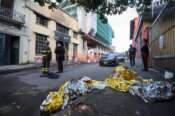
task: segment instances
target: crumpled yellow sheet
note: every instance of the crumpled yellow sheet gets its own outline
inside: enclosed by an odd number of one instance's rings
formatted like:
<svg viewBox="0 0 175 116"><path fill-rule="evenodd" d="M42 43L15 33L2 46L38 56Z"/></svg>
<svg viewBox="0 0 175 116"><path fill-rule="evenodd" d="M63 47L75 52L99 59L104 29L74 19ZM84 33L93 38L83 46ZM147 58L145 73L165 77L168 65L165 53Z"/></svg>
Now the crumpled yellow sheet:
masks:
<svg viewBox="0 0 175 116"><path fill-rule="evenodd" d="M117 78L123 78L125 80L133 80L138 78L138 76L136 72L126 67L122 66L118 66L118 67L113 68L113 79L114 77Z"/></svg>
<svg viewBox="0 0 175 116"><path fill-rule="evenodd" d="M120 78L109 78L107 79L106 80L107 86L115 90L124 92L128 92L129 88L133 83L138 82L136 80L132 80L128 81Z"/></svg>
<svg viewBox="0 0 175 116"><path fill-rule="evenodd" d="M113 73L112 77L106 79L107 86L118 91L127 92L129 91L129 87L135 83L137 82L144 83L149 83L153 81L154 80L148 80L139 78L136 72L131 69L127 68L129 67L123 66L119 66L114 68L113 69Z"/></svg>
<svg viewBox="0 0 175 116"><path fill-rule="evenodd" d="M68 94L67 95L64 91L65 88L68 84L68 82L67 82L61 86L58 92L50 92L47 97L43 102L41 106L40 107L41 110L45 112L50 112L55 111L61 108L65 102L66 99L67 101L69 97Z"/></svg>
<svg viewBox="0 0 175 116"><path fill-rule="evenodd" d="M93 89L104 89L105 87L109 87L117 91L126 92L128 92L130 86L137 82L144 83L149 83L153 81L154 80L146 80L142 79L137 76L136 72L130 69L125 66L120 66L113 68L113 73L112 78L110 75L110 77L103 81L92 80L90 79L84 81L85 85L85 86L88 90ZM70 81L68 81L62 85L57 92L50 92L47 97L43 102L40 107L41 110L45 112L52 112L62 108L64 109L64 106L66 106L69 100L70 95L68 94L70 93L65 91L68 86L70 83Z"/></svg>

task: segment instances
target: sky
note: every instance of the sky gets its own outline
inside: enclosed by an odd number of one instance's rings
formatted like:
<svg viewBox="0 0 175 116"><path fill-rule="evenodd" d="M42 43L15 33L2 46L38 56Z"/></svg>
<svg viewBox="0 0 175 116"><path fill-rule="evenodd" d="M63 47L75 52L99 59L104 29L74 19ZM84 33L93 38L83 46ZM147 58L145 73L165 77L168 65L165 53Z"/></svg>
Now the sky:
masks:
<svg viewBox="0 0 175 116"><path fill-rule="evenodd" d="M108 21L112 27L115 34L115 37L113 39L113 46L115 46L116 52L124 52L129 49L129 45L131 44L131 40L129 40L130 32L130 20L131 20L138 16L136 10L133 8L128 8L127 11L123 12L124 13L120 15L108 16Z"/></svg>

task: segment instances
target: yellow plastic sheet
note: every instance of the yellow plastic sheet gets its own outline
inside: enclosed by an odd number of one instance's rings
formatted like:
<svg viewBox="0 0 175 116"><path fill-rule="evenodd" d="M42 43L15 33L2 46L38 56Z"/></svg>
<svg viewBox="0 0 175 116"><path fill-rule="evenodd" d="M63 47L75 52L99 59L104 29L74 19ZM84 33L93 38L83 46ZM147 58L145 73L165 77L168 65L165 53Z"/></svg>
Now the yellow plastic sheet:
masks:
<svg viewBox="0 0 175 116"><path fill-rule="evenodd" d="M153 81L154 80L150 80L142 79L138 78L138 76L136 72L132 70L125 66L120 66L113 68L113 76L109 78L106 79L107 86L112 88L118 91L127 92L128 92L130 86L135 83L138 82L145 83L149 83Z"/></svg>
<svg viewBox="0 0 175 116"><path fill-rule="evenodd" d="M130 86L137 82L144 83L149 83L153 81L154 80L146 80L139 78L138 77L136 73L132 70L128 68L125 66L120 66L113 68L113 74L111 78L111 76L104 81L100 81L88 79L83 82L88 90L93 89L103 89L107 86L117 91L128 92ZM57 110L61 108L66 105L69 100L70 94L65 92L65 88L70 84L70 81L68 81L62 85L57 92L50 92L47 97L44 101L41 106L41 109L45 112L52 112Z"/></svg>
<svg viewBox="0 0 175 116"><path fill-rule="evenodd" d="M113 78L109 78L107 79L106 80L107 86L115 90L124 92L128 92L129 88L132 84L136 82L136 80L132 80L128 81L120 78L115 79Z"/></svg>
<svg viewBox="0 0 175 116"><path fill-rule="evenodd" d="M123 78L125 80L132 80L137 79L138 76L137 76L136 72L135 72L132 70L128 68L123 66L120 66L113 69L113 74L117 74L114 76L118 76L115 78Z"/></svg>
<svg viewBox="0 0 175 116"><path fill-rule="evenodd" d="M63 105L65 101L66 98L67 100L69 96L64 92L65 87L68 85L68 82L67 82L61 86L58 92L50 92L47 97L43 104L42 103L43 111L46 112L52 112L57 110L61 108Z"/></svg>

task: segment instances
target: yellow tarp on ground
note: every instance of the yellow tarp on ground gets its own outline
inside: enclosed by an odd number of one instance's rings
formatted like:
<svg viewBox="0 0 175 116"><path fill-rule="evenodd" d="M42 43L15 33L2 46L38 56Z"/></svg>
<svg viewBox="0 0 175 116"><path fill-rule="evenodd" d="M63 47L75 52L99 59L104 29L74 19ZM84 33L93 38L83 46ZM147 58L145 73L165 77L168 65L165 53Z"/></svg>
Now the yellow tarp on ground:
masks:
<svg viewBox="0 0 175 116"><path fill-rule="evenodd" d="M47 97L45 101L43 102L42 106L41 110L42 108L42 111L46 112L50 112L55 111L61 108L63 105L65 101L66 98L67 100L69 96L64 91L65 88L68 84L68 82L67 82L61 86L58 92L50 92Z"/></svg>
<svg viewBox="0 0 175 116"><path fill-rule="evenodd" d="M136 80L132 80L128 81L120 78L115 79L117 78L109 78L107 79L106 80L107 86L118 91L127 92L128 92L129 88L132 84L136 82Z"/></svg>
<svg viewBox="0 0 175 116"><path fill-rule="evenodd" d="M130 86L136 82L147 83L151 82L149 81L151 80L144 80L140 79L134 71L130 69L125 66L119 66L113 69L113 75L106 79L107 80L101 81L93 80L89 79L83 80L84 86L87 90L94 89L104 89L106 86L111 88L117 91L128 92ZM71 95L68 89L68 92L65 92L65 88L67 88L71 83L72 82L68 81L66 83L62 85L58 91L59 92L50 92L47 97L46 100L45 99L40 107L41 110L45 112L52 112L57 110L61 108L65 105L67 105L67 101L68 102ZM76 84L81 84L83 83L78 83L78 80ZM73 91L76 92L78 91Z"/></svg>

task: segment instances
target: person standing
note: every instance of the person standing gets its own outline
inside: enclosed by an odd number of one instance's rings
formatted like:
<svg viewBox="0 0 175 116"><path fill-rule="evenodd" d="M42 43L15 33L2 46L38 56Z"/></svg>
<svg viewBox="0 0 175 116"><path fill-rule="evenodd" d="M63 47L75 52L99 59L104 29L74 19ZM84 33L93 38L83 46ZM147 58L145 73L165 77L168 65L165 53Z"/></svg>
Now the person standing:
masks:
<svg viewBox="0 0 175 116"><path fill-rule="evenodd" d="M61 73L63 72L63 62L65 59L65 50L63 44L63 42L59 41L61 42L57 42L57 45L55 51L57 64L58 66L58 72Z"/></svg>
<svg viewBox="0 0 175 116"><path fill-rule="evenodd" d="M143 66L144 64L144 69L142 70L147 71L148 71L148 65L149 51L148 42L145 38L144 40L144 44L141 49L142 56Z"/></svg>
<svg viewBox="0 0 175 116"><path fill-rule="evenodd" d="M129 56L131 68L133 66L135 66L135 62L136 48L134 46L133 48L131 44L129 50Z"/></svg>
<svg viewBox="0 0 175 116"><path fill-rule="evenodd" d="M44 50L42 52L43 57L42 62L43 66L42 71L43 75L48 75L49 73L50 62L52 58L52 54L51 49L49 46L49 42L47 40L46 42L46 46Z"/></svg>

